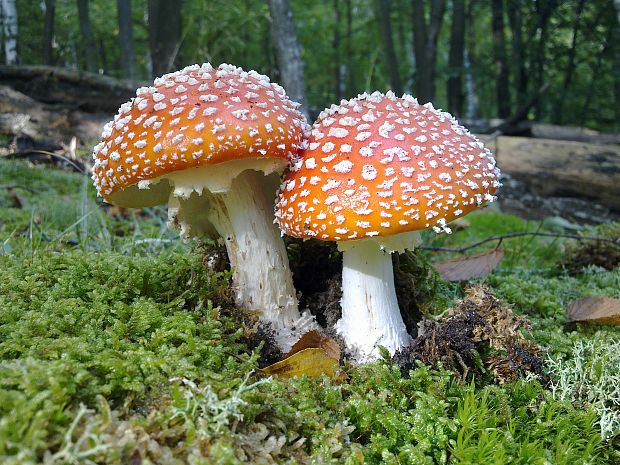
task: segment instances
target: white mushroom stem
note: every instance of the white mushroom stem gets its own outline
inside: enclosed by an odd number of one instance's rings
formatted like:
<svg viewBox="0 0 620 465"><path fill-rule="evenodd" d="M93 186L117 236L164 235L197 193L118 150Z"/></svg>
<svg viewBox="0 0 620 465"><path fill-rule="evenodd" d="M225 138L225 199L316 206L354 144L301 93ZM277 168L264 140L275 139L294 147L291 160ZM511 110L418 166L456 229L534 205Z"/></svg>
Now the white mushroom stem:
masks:
<svg viewBox="0 0 620 465"><path fill-rule="evenodd" d="M260 313L262 321L271 323L276 333L276 341L282 349L288 351L295 342L306 332L316 327L313 317L308 314L300 315L286 251L280 232L273 222L273 204L267 201L262 189L261 180L263 176L252 170L246 170L234 179L228 191L211 195L207 217L222 238L226 246L233 273L233 282L237 305Z"/></svg>
<svg viewBox="0 0 620 465"><path fill-rule="evenodd" d="M396 351L409 345L413 339L408 333L400 312L394 285L394 277L390 251L383 251L380 244L374 238L339 243L339 248L343 253L342 289L343 293L341 304L342 308L342 317L336 325L336 329L357 361L363 363L375 360L379 357L378 347L383 346L393 355Z"/></svg>

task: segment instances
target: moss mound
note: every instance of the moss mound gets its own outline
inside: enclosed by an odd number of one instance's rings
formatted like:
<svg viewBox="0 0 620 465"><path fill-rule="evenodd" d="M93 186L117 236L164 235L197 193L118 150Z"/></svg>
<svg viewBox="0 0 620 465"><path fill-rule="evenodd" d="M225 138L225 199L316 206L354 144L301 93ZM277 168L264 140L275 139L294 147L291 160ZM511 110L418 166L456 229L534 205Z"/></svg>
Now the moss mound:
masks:
<svg viewBox="0 0 620 465"><path fill-rule="evenodd" d="M434 368L416 362L403 371L388 359L364 367L343 366L344 375L336 380L299 378L287 382L261 376L257 368L264 345L250 318L240 317L229 303L229 275L219 263L206 268L203 255L211 246L184 245L167 231L161 210L145 210L140 215L112 216L96 204L92 192L81 176L0 161L0 185L29 183L33 191L20 190L21 204L3 190L0 195L0 463L13 464L95 463L100 464L155 463L159 464L204 463L493 464L498 463L611 464L620 460L614 444L618 431L609 421L602 435L604 415L619 412L607 390L593 398L577 390L580 368L566 364L580 357L605 370L600 362L611 353L607 344L619 335L615 328L564 328L564 306L573 296L614 295L620 287L619 270L568 276L559 265L563 243L547 239L524 239L506 244L506 258L498 270L484 280L498 298L512 305L516 319L527 316L551 381L546 386L532 376L497 384L482 372L456 375L439 364ZM440 281L426 265L401 257L400 268L420 290L403 293L422 315L440 314L466 295L463 286ZM461 245L506 230L512 231L532 227L519 219L495 212L472 217L470 227L449 237L426 236L426 244ZM576 350L577 343L596 340L591 358ZM425 253L425 260L441 259L439 254ZM590 372L591 385L598 379Z"/></svg>

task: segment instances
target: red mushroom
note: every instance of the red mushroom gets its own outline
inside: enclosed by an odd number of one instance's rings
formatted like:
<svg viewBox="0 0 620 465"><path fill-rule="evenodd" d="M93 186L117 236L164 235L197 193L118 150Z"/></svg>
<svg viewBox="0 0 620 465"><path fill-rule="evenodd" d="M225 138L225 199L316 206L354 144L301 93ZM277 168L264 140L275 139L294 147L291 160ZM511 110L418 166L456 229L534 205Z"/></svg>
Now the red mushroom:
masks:
<svg viewBox="0 0 620 465"><path fill-rule="evenodd" d="M155 80L154 86L138 89L136 98L122 105L117 116L105 126L101 141L95 148L93 156L95 161L93 178L99 194L110 203L126 207L142 207L168 203L170 222L179 227L183 237L210 235L215 230L225 241L232 268L237 304L260 313L263 320L273 325L282 348L287 349L304 330L315 325L309 316L300 316L285 249L280 233L273 223L273 202L275 186L268 197L264 193L268 184L260 174L281 173L290 158L300 147L307 125L296 104L290 101L282 88L260 74L224 64L215 69L208 64L191 66Z"/></svg>
<svg viewBox="0 0 620 465"><path fill-rule="evenodd" d="M409 344L410 340L399 310L394 287L391 252L414 248L420 241L419 230L430 228L450 233L449 222L494 199L499 173L492 154L449 114L434 109L431 104L421 105L411 96L396 97L391 92L385 95L379 93L365 94L324 111L314 125L307 150L291 165L280 190L276 208L277 221L283 231L292 236L338 242L339 249L343 251L342 316L336 328L358 361L368 361L378 357L378 345L385 346L392 354Z"/></svg>

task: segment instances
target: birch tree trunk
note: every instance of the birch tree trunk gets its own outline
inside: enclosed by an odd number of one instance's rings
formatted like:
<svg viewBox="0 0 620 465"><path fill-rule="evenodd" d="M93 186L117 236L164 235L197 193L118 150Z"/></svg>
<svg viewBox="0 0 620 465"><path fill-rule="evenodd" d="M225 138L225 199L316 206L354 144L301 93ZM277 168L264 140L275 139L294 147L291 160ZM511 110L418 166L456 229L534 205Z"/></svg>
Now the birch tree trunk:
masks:
<svg viewBox="0 0 620 465"><path fill-rule="evenodd" d="M398 95L402 94L402 89L398 63L394 47L390 13L390 0L376 0L376 7L382 39L385 63L390 84L391 90Z"/></svg>
<svg viewBox="0 0 620 465"><path fill-rule="evenodd" d="M281 83L290 98L295 101L301 104L301 110L308 119L308 114L304 74L304 65L301 56L300 47L297 38L294 20L289 0L268 0L271 19L271 33L277 54L278 67L280 74Z"/></svg>
<svg viewBox="0 0 620 465"><path fill-rule="evenodd" d="M131 0L117 0L117 5L119 32L120 64L123 77L131 79L135 78L135 56L133 40L133 26L131 4Z"/></svg>
<svg viewBox="0 0 620 465"><path fill-rule="evenodd" d="M453 6L449 58L449 75L447 87L448 101L448 111L458 118L463 117L463 72L464 56L465 34L465 4L464 0L453 0Z"/></svg>
<svg viewBox="0 0 620 465"><path fill-rule="evenodd" d="M78 16L80 31L82 38L82 42L81 47L84 52L84 56L86 63L86 68L89 72L96 73L98 72L97 48L93 33L89 12L89 0L77 0Z"/></svg>
<svg viewBox="0 0 620 465"><path fill-rule="evenodd" d="M2 10L5 62L8 65L13 65L18 64L17 44L18 34L18 20L16 4L16 0L2 0L1 6Z"/></svg>

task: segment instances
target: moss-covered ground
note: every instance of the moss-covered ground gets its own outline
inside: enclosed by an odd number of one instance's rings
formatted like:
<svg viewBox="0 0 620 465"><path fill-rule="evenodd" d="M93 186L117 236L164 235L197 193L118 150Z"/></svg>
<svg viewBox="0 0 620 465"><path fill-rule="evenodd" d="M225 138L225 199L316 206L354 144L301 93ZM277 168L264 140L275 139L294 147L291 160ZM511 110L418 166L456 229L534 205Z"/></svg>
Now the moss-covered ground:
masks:
<svg viewBox="0 0 620 465"><path fill-rule="evenodd" d="M19 162L0 162L0 464L294 463L409 464L620 464L620 333L615 327L566 325L565 307L574 298L601 295L620 297L620 269L585 267L576 272L566 265L567 254L576 247L573 241L554 238L526 237L503 241L506 256L498 269L484 280L497 295L532 322L531 337L541 346L550 383L531 377L498 386L473 377L464 380L443 369L423 366L404 374L387 360L363 367L345 366L338 380L298 378L286 381L260 376L257 349L250 349L227 296L229 273L210 271L203 265L203 244L183 244L166 228L163 210L145 210L137 214L113 214L97 204L88 178L44 167L31 167ZM557 231L554 223L532 223L491 210L468 217L471 226L448 237L427 235L426 245L461 246L491 235L528 230ZM464 286L440 282L428 311L439 314L464 295ZM430 251L423 254L432 261L454 256Z"/></svg>

